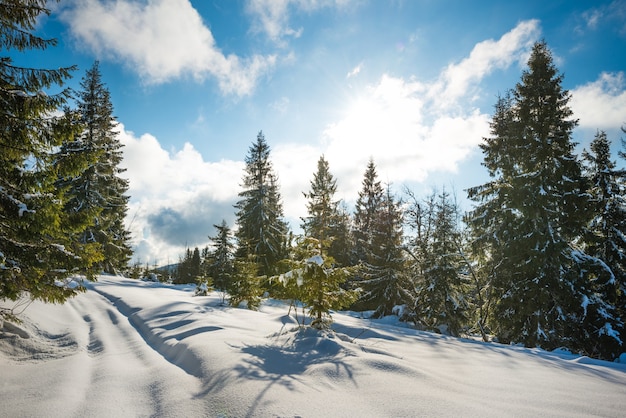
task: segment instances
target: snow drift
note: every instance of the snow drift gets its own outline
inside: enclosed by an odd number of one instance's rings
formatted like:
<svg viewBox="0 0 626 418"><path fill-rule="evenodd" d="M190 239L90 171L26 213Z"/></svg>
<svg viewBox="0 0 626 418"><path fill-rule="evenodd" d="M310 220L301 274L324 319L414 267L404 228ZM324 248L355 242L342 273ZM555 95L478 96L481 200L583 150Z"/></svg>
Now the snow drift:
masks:
<svg viewBox="0 0 626 418"><path fill-rule="evenodd" d="M266 300L258 312L221 306L218 294L195 298L193 286L174 286L102 275L97 283L89 284L89 291L60 306L35 303L22 315L24 322L16 326L6 323L0 330L0 416L108 417L113 416L313 417L506 416L622 416L626 407L626 364L604 362L559 351L553 352L465 340L416 331L402 326L392 317L371 321L349 312L335 312L333 330L322 332L309 328L299 328L283 302Z"/></svg>

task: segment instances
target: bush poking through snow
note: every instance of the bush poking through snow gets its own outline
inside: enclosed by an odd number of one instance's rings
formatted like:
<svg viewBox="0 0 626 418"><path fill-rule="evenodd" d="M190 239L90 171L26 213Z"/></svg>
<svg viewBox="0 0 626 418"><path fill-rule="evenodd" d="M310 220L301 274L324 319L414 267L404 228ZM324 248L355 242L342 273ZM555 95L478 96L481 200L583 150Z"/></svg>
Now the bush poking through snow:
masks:
<svg viewBox="0 0 626 418"><path fill-rule="evenodd" d="M208 296L213 290L212 283L212 279L210 278L200 278L202 279L198 279L196 287L195 294L197 296Z"/></svg>

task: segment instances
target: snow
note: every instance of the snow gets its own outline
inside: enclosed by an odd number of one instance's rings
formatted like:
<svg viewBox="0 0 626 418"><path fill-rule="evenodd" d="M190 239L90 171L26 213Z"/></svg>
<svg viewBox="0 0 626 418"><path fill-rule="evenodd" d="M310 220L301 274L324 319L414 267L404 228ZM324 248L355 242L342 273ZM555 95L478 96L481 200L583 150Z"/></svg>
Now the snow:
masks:
<svg viewBox="0 0 626 418"><path fill-rule="evenodd" d="M311 264L315 264L320 266L324 264L324 261L321 255L315 255L306 260L306 263Z"/></svg>
<svg viewBox="0 0 626 418"><path fill-rule="evenodd" d="M558 350L553 352L454 338L413 330L392 316L372 321L355 312L333 312L333 331L298 328L295 319L288 315L289 306L277 300L266 300L258 312L220 306L221 298L216 291L205 297L194 296L195 285L175 286L102 275L87 291L62 305L32 304L22 315L24 322L16 326L6 323L0 329L0 416L93 417L127 416L188 417L289 417L524 416L623 416L626 405L626 358L614 363L599 361Z"/></svg>

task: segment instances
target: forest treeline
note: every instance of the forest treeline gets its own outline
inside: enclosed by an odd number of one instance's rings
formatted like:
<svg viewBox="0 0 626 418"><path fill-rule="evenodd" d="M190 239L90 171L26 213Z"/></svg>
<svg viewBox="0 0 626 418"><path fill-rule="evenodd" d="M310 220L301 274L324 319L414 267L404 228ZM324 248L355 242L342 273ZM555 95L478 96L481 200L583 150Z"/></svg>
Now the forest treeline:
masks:
<svg viewBox="0 0 626 418"><path fill-rule="evenodd" d="M173 280L210 282L236 305L244 301L252 308L257 307L263 293L300 302L310 309L315 325L327 326L331 309L344 308L368 312L374 318L395 314L419 328L456 336L478 334L484 339L550 349L565 347L577 353L612 360L625 351L623 339L626 310L626 223L624 193L626 171L617 168L606 133L599 130L579 158L571 135L577 123L569 106L570 94L562 88L562 80L546 42L535 43L526 68L516 86L497 100L491 124L491 132L481 145L490 181L466 190L474 208L463 214L452 195L444 189L420 198L408 189L399 197L379 180L374 157L364 168L362 186L352 214L335 195L337 182L324 155L320 157L306 196L308 215L301 219L302 234L294 237L284 220L278 180L272 168L269 147L261 131L246 156L246 167L233 227L221 222L206 249L188 249Z"/></svg>
<svg viewBox="0 0 626 418"><path fill-rule="evenodd" d="M600 130L579 157L571 135L577 124L569 105L570 99L546 42L537 42L519 82L496 102L489 135L480 146L490 181L466 190L474 208L463 214L450 193L442 189L422 198L405 189L401 198L379 180L374 156L364 168L362 186L352 213L336 196L337 180L322 154L305 195L307 215L301 219L302 234L294 235L284 218L278 178L272 167L270 148L261 131L247 152L241 190L234 208L235 225L217 224L209 247L187 251L181 258L174 280L181 283L197 282L201 293L213 286L234 306L258 307L264 294L288 300L307 309L314 327L323 328L330 324L332 309L349 308L379 317L394 314L422 329L458 336L478 333L483 339L547 349L566 347L576 353L612 360L625 351L626 285L626 223L624 193L626 173L616 165L606 134ZM85 73L78 93L66 88L51 96L43 92L54 86L63 86L76 68L32 69L15 66L9 56L0 60L0 299L62 302L82 289L80 283L70 279L78 273L92 279L97 272L125 270L131 255L130 236L124 225L128 201L128 182L120 177L121 147L116 135L112 104L97 63ZM56 42L32 35L38 15L48 12L45 0L13 1L12 6L0 8L1 50L45 49ZM12 316L12 309L2 308L0 316ZM626 159L626 149L617 157Z"/></svg>

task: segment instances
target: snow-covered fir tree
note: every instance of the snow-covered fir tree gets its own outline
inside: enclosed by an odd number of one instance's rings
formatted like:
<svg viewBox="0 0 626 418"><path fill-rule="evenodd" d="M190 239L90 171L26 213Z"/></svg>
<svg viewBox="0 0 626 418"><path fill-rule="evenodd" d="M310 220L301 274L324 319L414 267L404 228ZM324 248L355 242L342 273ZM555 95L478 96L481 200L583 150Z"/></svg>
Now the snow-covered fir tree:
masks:
<svg viewBox="0 0 626 418"><path fill-rule="evenodd" d="M433 219L432 230L429 235L420 268L422 274L416 278L417 293L414 310L416 321L427 329L458 336L468 323L469 305L467 299L469 287L466 276L463 272L465 265L461 251L461 233L459 223L459 209L444 189L437 197L432 206L425 206L434 212L425 216L425 219Z"/></svg>
<svg viewBox="0 0 626 418"><path fill-rule="evenodd" d="M73 141L77 127L70 118L55 116L70 96L69 88L54 94L46 94L47 89L58 90L71 75L74 67L51 69L26 68L14 65L8 51L21 52L35 49L43 50L56 44L56 40L41 38L33 33L41 16L49 14L45 0L17 1L0 8L0 50L8 55L0 57L0 142L0 299L16 300L27 293L30 298L51 302L62 302L76 293L79 288L67 285L66 278L77 269L87 269L98 258L98 254L79 244L66 232L85 227L84 223L76 223L64 213L65 190L56 186L57 175L74 175L84 170L87 162L83 154L68 156L57 153L62 141ZM11 313L0 309L0 316Z"/></svg>
<svg viewBox="0 0 626 418"><path fill-rule="evenodd" d="M180 257L173 282L176 284L184 284L195 283L204 276L202 270L202 261L199 248L195 246L194 250L187 248L184 255Z"/></svg>
<svg viewBox="0 0 626 418"><path fill-rule="evenodd" d="M367 260L367 254L371 245L372 239L372 226L376 217L380 211L384 198L384 193L376 171L376 166L373 159L370 158L363 178L361 191L359 191L357 200L355 206L353 232L355 245L354 250L356 262L363 262Z"/></svg>
<svg viewBox="0 0 626 418"><path fill-rule="evenodd" d="M427 197L423 199L418 198L412 191L407 189L406 192L409 203L405 211L405 224L412 232L407 241L406 250L410 256L409 269L412 276L417 280L419 280L424 277L425 273L426 260L430 252L431 237L433 233L435 221L435 207L437 195L435 191Z"/></svg>
<svg viewBox="0 0 626 418"><path fill-rule="evenodd" d="M308 216L302 219L302 226L305 237L300 244L305 260L294 260L298 263L304 263L304 267L292 269L292 272L299 272L298 276L303 282L302 300L309 307L310 313L314 318L312 325L318 328L324 328L329 324L330 314L330 309L335 309L353 302L350 292L343 290L340 285L347 279L351 269L336 266L334 259L330 251L340 219L338 208L339 202L333 199L336 191L336 181L329 169L328 163L322 155L317 163L317 170L311 183L311 188L309 192L304 194L307 199L307 208Z"/></svg>
<svg viewBox="0 0 626 418"><path fill-rule="evenodd" d="M62 149L64 153L81 152L89 156L89 166L77 176L62 177L59 181L60 186L69 188L65 210L78 216L92 216L90 225L78 233L78 239L85 244L94 243L99 245L104 256L101 267L105 271L113 273L126 267L132 252L129 244L130 234L124 225L124 221L128 207L128 180L120 177L124 170L120 166L122 159L122 145L117 137L116 124L109 92L102 79L97 60L86 73L81 82L81 89L78 93L78 110L82 131L78 141L64 143Z"/></svg>
<svg viewBox="0 0 626 418"><path fill-rule="evenodd" d="M345 202L341 201L338 206L335 221L333 222L332 231L333 238L330 244L329 250L329 254L333 257L335 265L342 267L354 266L353 252L354 243L351 228L351 217L345 204Z"/></svg>
<svg viewBox="0 0 626 418"><path fill-rule="evenodd" d="M588 180L592 217L589 222L583 239L586 253L601 260L602 264L595 266L600 270L596 277L592 278L592 289L601 295L604 301L609 307L602 314L615 316L609 320L604 322L604 326L594 329L594 325L603 323L603 318L591 318L589 344L586 350L589 354L606 358L617 358L626 348L624 344L626 336L624 325L626 310L626 201L624 197L624 183L625 169L616 169L616 163L611 160L610 142L604 131L599 131L590 145L590 150L582 152L585 165L585 173ZM610 269L611 274L606 274L605 269Z"/></svg>
<svg viewBox="0 0 626 418"><path fill-rule="evenodd" d="M224 301L225 295L230 285L234 271L234 258L236 246L233 240L232 231L224 219L220 225L213 225L216 230L216 235L209 237L213 244L213 249L209 251L205 259L207 275L212 279L213 286L222 293L222 304Z"/></svg>
<svg viewBox="0 0 626 418"><path fill-rule="evenodd" d="M302 219L302 228L306 236L318 240L323 248L324 255L327 255L332 241L334 238L334 226L336 225L339 215L338 209L339 201L333 199L337 189L336 180L330 171L328 163L322 155L317 162L317 170L310 184L311 186L310 191L303 194L307 200L307 210L308 216Z"/></svg>
<svg viewBox="0 0 626 418"><path fill-rule="evenodd" d="M394 313L394 307L405 306L412 307L414 303L414 285L410 277L405 256L403 232L403 214L400 203L393 195L388 184L386 191L378 205L370 215L368 230L362 235L367 237L361 248L364 258L358 272L360 278L359 285L362 290L360 298L356 306L362 309L374 309L373 317L378 318Z"/></svg>
<svg viewBox="0 0 626 418"><path fill-rule="evenodd" d="M258 264L258 273L263 276L268 276L277 273L276 268L279 261L286 257L287 251L286 244L288 232L288 227L283 218L283 211L277 176L274 173L270 159L270 149L262 132L259 132L245 159L246 166L242 186L243 190L239 194L240 199L236 204L236 237L237 245L236 258L247 262L251 259Z"/></svg>
<svg viewBox="0 0 626 418"><path fill-rule="evenodd" d="M262 296L264 291L261 285L261 277L258 272L259 266L254 260L254 258L251 254L248 259L236 258L234 262L234 269L231 281L230 281L228 290L230 297L229 302L231 306L238 307L244 302L248 309L255 310L260 306Z"/></svg>
<svg viewBox="0 0 626 418"><path fill-rule="evenodd" d="M549 349L564 346L584 352L590 334L604 325L587 323L586 318L612 316L601 297L589 285L591 278L589 273L598 262L574 245L584 228L588 215L588 196L584 191L580 165L573 152L572 131L577 123L569 106L570 94L561 87L562 76L558 74L552 55L544 41L533 45L527 68L513 91L498 100L491 124L491 134L481 146L484 154L484 161L492 180L486 184L468 189L469 197L478 204L467 218L478 240L476 247L483 250L483 258L489 258L491 284L497 294L490 328L501 342L517 342Z"/></svg>
<svg viewBox="0 0 626 418"><path fill-rule="evenodd" d="M318 239L305 236L300 238L296 245L293 258L289 260L289 271L276 277L277 281L282 284L285 296L295 301L300 301L308 310L309 314L312 319L311 326L318 329L327 329L332 323L331 310L347 307L356 300L356 292L343 289L342 285L353 272L352 268L335 266L332 257L324 256L323 245Z"/></svg>

